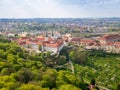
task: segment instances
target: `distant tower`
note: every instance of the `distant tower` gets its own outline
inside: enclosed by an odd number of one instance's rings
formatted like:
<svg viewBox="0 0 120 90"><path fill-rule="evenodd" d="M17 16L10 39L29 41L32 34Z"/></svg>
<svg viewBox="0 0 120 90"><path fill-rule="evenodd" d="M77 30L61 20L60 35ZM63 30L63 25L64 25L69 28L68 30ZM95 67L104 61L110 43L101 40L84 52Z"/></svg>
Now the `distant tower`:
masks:
<svg viewBox="0 0 120 90"><path fill-rule="evenodd" d="M45 41L48 41L48 37L47 30L45 36Z"/></svg>
<svg viewBox="0 0 120 90"><path fill-rule="evenodd" d="M54 37L54 34L52 30L52 35L50 36Z"/></svg>
<svg viewBox="0 0 120 90"><path fill-rule="evenodd" d="M51 36L54 41L56 38L56 36L53 31L52 32Z"/></svg>

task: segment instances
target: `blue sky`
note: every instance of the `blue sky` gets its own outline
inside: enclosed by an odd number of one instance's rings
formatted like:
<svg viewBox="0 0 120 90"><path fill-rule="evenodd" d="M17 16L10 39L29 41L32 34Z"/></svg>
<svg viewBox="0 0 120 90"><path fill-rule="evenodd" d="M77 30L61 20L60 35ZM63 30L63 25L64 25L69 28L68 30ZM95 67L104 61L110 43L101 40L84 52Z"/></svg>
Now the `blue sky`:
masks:
<svg viewBox="0 0 120 90"><path fill-rule="evenodd" d="M0 0L0 18L78 18L95 17L120 17L120 0Z"/></svg>

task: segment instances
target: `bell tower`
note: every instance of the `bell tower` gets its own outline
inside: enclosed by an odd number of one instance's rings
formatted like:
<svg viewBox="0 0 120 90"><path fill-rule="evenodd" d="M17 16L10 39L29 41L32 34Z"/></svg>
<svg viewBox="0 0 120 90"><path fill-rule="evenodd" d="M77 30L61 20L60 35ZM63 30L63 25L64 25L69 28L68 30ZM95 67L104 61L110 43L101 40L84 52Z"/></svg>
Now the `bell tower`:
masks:
<svg viewBox="0 0 120 90"><path fill-rule="evenodd" d="M46 30L45 37L45 41L48 41L48 34Z"/></svg>

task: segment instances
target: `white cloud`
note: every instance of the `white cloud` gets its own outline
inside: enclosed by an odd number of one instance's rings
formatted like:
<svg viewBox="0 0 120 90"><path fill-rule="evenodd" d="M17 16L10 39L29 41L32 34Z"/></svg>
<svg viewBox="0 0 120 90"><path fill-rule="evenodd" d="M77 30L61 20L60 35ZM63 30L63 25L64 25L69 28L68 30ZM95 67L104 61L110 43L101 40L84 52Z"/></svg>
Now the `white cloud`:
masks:
<svg viewBox="0 0 120 90"><path fill-rule="evenodd" d="M38 17L47 18L45 17L49 18L70 17L78 17L85 16L84 11L85 10L81 10L83 9L78 7L79 6L69 5L63 5L58 3L57 0L1 0L0 4L2 7L0 9L1 12L0 17L9 17L14 18L14 17L18 18L23 17L21 18L26 17ZM80 14L78 13L81 12Z"/></svg>
<svg viewBox="0 0 120 90"><path fill-rule="evenodd" d="M113 2L115 3L119 3L120 1L120 0L93 0L95 2L92 2L91 0L87 0L86 1L86 6L85 6L78 4L68 4L60 3L59 0L0 0L0 17L21 18L51 18L74 17L78 18L79 17L95 17L111 15L111 17L114 13L114 17L116 15L120 15L120 13L115 10L117 8L114 8L115 6L114 7L108 7L110 3L111 5L112 6ZM89 4L90 2L90 1L93 4ZM100 7L96 6L99 5L100 5Z"/></svg>

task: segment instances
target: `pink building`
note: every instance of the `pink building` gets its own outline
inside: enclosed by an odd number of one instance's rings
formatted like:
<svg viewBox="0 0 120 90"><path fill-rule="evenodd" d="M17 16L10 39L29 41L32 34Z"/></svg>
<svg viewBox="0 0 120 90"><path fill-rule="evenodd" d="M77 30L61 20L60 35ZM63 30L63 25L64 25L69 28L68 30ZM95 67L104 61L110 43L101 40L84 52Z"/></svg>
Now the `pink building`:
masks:
<svg viewBox="0 0 120 90"><path fill-rule="evenodd" d="M29 37L23 37L19 38L17 42L18 42L19 45L25 48L30 51L40 52L39 48L40 44L42 47L42 51L50 51L54 53L59 53L63 47L63 40L61 39L57 39L55 40L50 37L46 37L42 36L43 37L33 37L27 38Z"/></svg>
<svg viewBox="0 0 120 90"><path fill-rule="evenodd" d="M42 49L42 51L50 51L54 53L59 54L60 50L61 51L63 47L63 41L61 40L50 40L52 41L47 41L43 42Z"/></svg>

